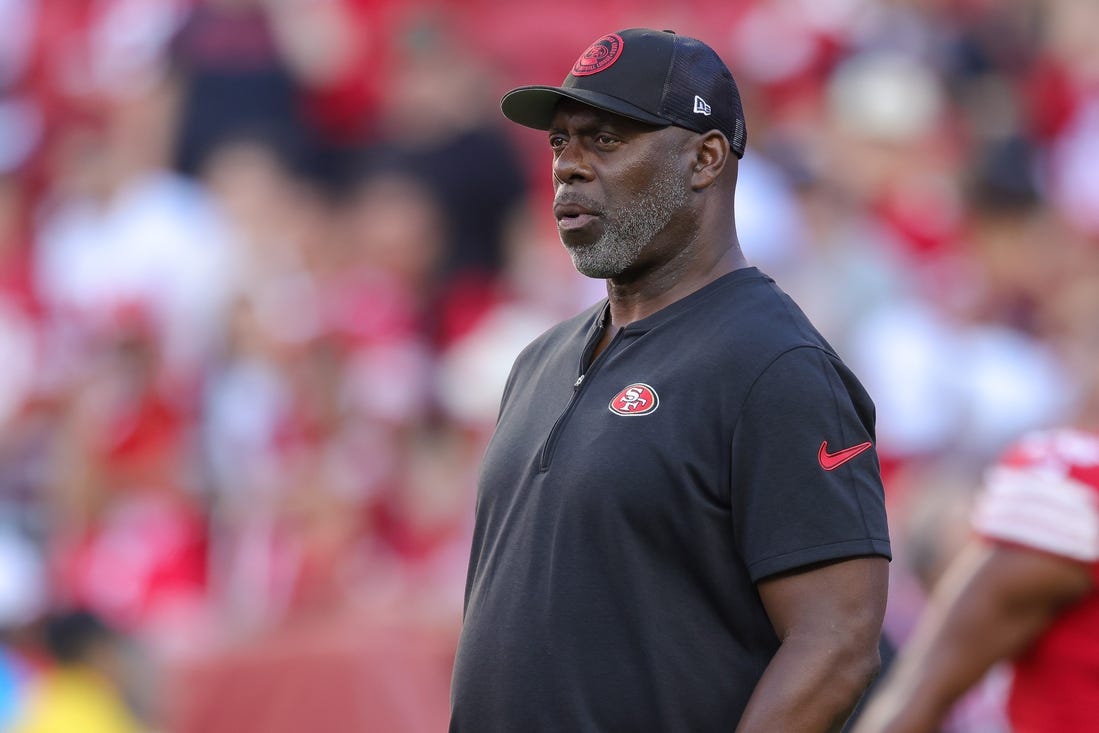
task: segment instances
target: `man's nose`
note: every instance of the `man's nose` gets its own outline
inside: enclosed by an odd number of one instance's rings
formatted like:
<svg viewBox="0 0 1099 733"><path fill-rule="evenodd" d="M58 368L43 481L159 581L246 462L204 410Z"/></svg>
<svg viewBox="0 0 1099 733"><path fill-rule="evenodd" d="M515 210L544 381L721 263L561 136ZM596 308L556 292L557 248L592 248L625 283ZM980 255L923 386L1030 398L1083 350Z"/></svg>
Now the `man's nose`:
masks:
<svg viewBox="0 0 1099 733"><path fill-rule="evenodd" d="M557 154L553 162L553 176L556 182L561 184L589 180L593 177L593 171L587 161L581 144L576 140L569 140Z"/></svg>

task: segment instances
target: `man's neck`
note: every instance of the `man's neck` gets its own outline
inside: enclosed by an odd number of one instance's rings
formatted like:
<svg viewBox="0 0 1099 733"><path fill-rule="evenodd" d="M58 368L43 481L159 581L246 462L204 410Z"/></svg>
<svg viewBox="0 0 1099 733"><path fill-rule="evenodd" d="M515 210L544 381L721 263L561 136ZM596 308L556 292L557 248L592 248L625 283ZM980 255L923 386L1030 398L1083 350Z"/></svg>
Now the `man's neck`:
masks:
<svg viewBox="0 0 1099 733"><path fill-rule="evenodd" d="M711 258L703 258L696 254L690 255L690 260L683 263L672 262L657 270L632 280L607 279L607 288L611 319L610 332L642 319L698 290L724 275L748 265L739 247L735 244Z"/></svg>

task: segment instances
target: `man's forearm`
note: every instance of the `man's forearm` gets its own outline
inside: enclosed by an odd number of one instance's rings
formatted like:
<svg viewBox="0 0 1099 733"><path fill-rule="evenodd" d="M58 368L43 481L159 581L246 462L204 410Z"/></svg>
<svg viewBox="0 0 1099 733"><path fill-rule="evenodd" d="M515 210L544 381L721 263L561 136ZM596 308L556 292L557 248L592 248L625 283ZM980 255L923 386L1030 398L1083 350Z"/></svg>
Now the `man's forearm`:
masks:
<svg viewBox="0 0 1099 733"><path fill-rule="evenodd" d="M1088 567L1061 558L1020 548L993 546L975 541L956 559L934 593L919 625L859 720L855 733L930 733L936 730L954 703L982 677L994 663L1018 655L1040 635L1063 606L1090 591L1092 580Z"/></svg>
<svg viewBox="0 0 1099 733"><path fill-rule="evenodd" d="M840 730L879 669L880 659L876 644L856 643L838 634L819 638L787 638L774 657L756 687L736 731L740 733L827 733Z"/></svg>

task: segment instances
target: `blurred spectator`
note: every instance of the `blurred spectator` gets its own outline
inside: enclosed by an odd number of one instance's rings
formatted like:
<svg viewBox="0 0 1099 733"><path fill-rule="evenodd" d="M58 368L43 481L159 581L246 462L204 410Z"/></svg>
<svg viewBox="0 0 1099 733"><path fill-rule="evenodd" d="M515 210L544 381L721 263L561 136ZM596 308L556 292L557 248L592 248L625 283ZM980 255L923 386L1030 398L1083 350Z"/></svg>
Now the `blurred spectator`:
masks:
<svg viewBox="0 0 1099 733"><path fill-rule="evenodd" d="M193 174L199 170L211 149L228 136L247 132L267 135L278 143L282 153L299 165L308 164L308 149L314 140L304 120L300 102L300 88L279 46L269 9L278 5L257 0L198 0L172 43L173 67L181 86L181 96L176 161L182 172Z"/></svg>
<svg viewBox="0 0 1099 733"><path fill-rule="evenodd" d="M116 628L138 635L162 654L185 648L198 631L206 580L205 529L194 491L196 477L188 465L191 442L190 417L178 401L180 395L166 392L176 386L167 381L154 336L138 314L136 320L117 325L118 331L101 336L84 379L76 386L56 444L58 468L50 479L51 558L55 573L55 595L58 600L92 610Z"/></svg>
<svg viewBox="0 0 1099 733"><path fill-rule="evenodd" d="M57 151L55 184L41 211L34 257L35 285L49 313L56 317L57 335L68 337L55 346L70 349L83 331L98 329L121 307L145 308L162 341L168 367L190 377L201 365L225 306L228 245L226 227L207 192L166 169L170 131L170 91L162 86L136 96L105 104L99 122L69 127Z"/></svg>
<svg viewBox="0 0 1099 733"><path fill-rule="evenodd" d="M263 135L276 143L283 156L299 171L334 185L341 184L351 170L345 160L358 147L374 138L379 91L388 46L386 36L378 27L385 20L387 3L375 0L194 0L194 7L173 41L172 63L183 92L176 162L182 171L192 174L199 170L211 149L229 137L242 134Z"/></svg>
<svg viewBox="0 0 1099 733"><path fill-rule="evenodd" d="M117 637L95 616L84 612L72 612L51 617L45 624L46 645L51 657L51 664L33 683L24 708L11 729L12 733L70 733L77 730L88 733L137 733L142 730L142 725L129 709L123 695L122 679L125 675L123 653Z"/></svg>
<svg viewBox="0 0 1099 733"><path fill-rule="evenodd" d="M443 248L436 274L442 281L436 289L441 324L433 324L444 341L452 336L457 320L449 310L484 302L504 261L505 237L509 222L525 201L528 180L517 153L498 123L493 86L499 84L493 69L473 55L468 40L460 36L445 15L425 13L412 17L402 32L389 80L381 124L384 140L367 155L383 156L424 182L436 196L442 211Z"/></svg>

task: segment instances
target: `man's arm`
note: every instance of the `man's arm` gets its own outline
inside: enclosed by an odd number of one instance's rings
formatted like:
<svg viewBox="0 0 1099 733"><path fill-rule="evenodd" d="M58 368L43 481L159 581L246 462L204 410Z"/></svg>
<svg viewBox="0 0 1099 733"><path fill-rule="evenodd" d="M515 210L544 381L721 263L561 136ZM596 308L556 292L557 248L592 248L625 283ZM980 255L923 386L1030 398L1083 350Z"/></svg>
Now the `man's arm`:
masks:
<svg viewBox="0 0 1099 733"><path fill-rule="evenodd" d="M782 644L755 688L737 728L737 733L823 733L840 730L879 667L878 646L886 602L888 579L888 561L882 557L862 557L817 566L763 580L758 585L759 594Z"/></svg>
<svg viewBox="0 0 1099 733"><path fill-rule="evenodd" d="M954 703L998 661L1016 656L1027 648L1066 606L1082 597L1092 586L1091 574L1085 564L1049 554L1026 549L974 541L957 559L937 587L914 634L860 718L854 733L934 733Z"/></svg>

